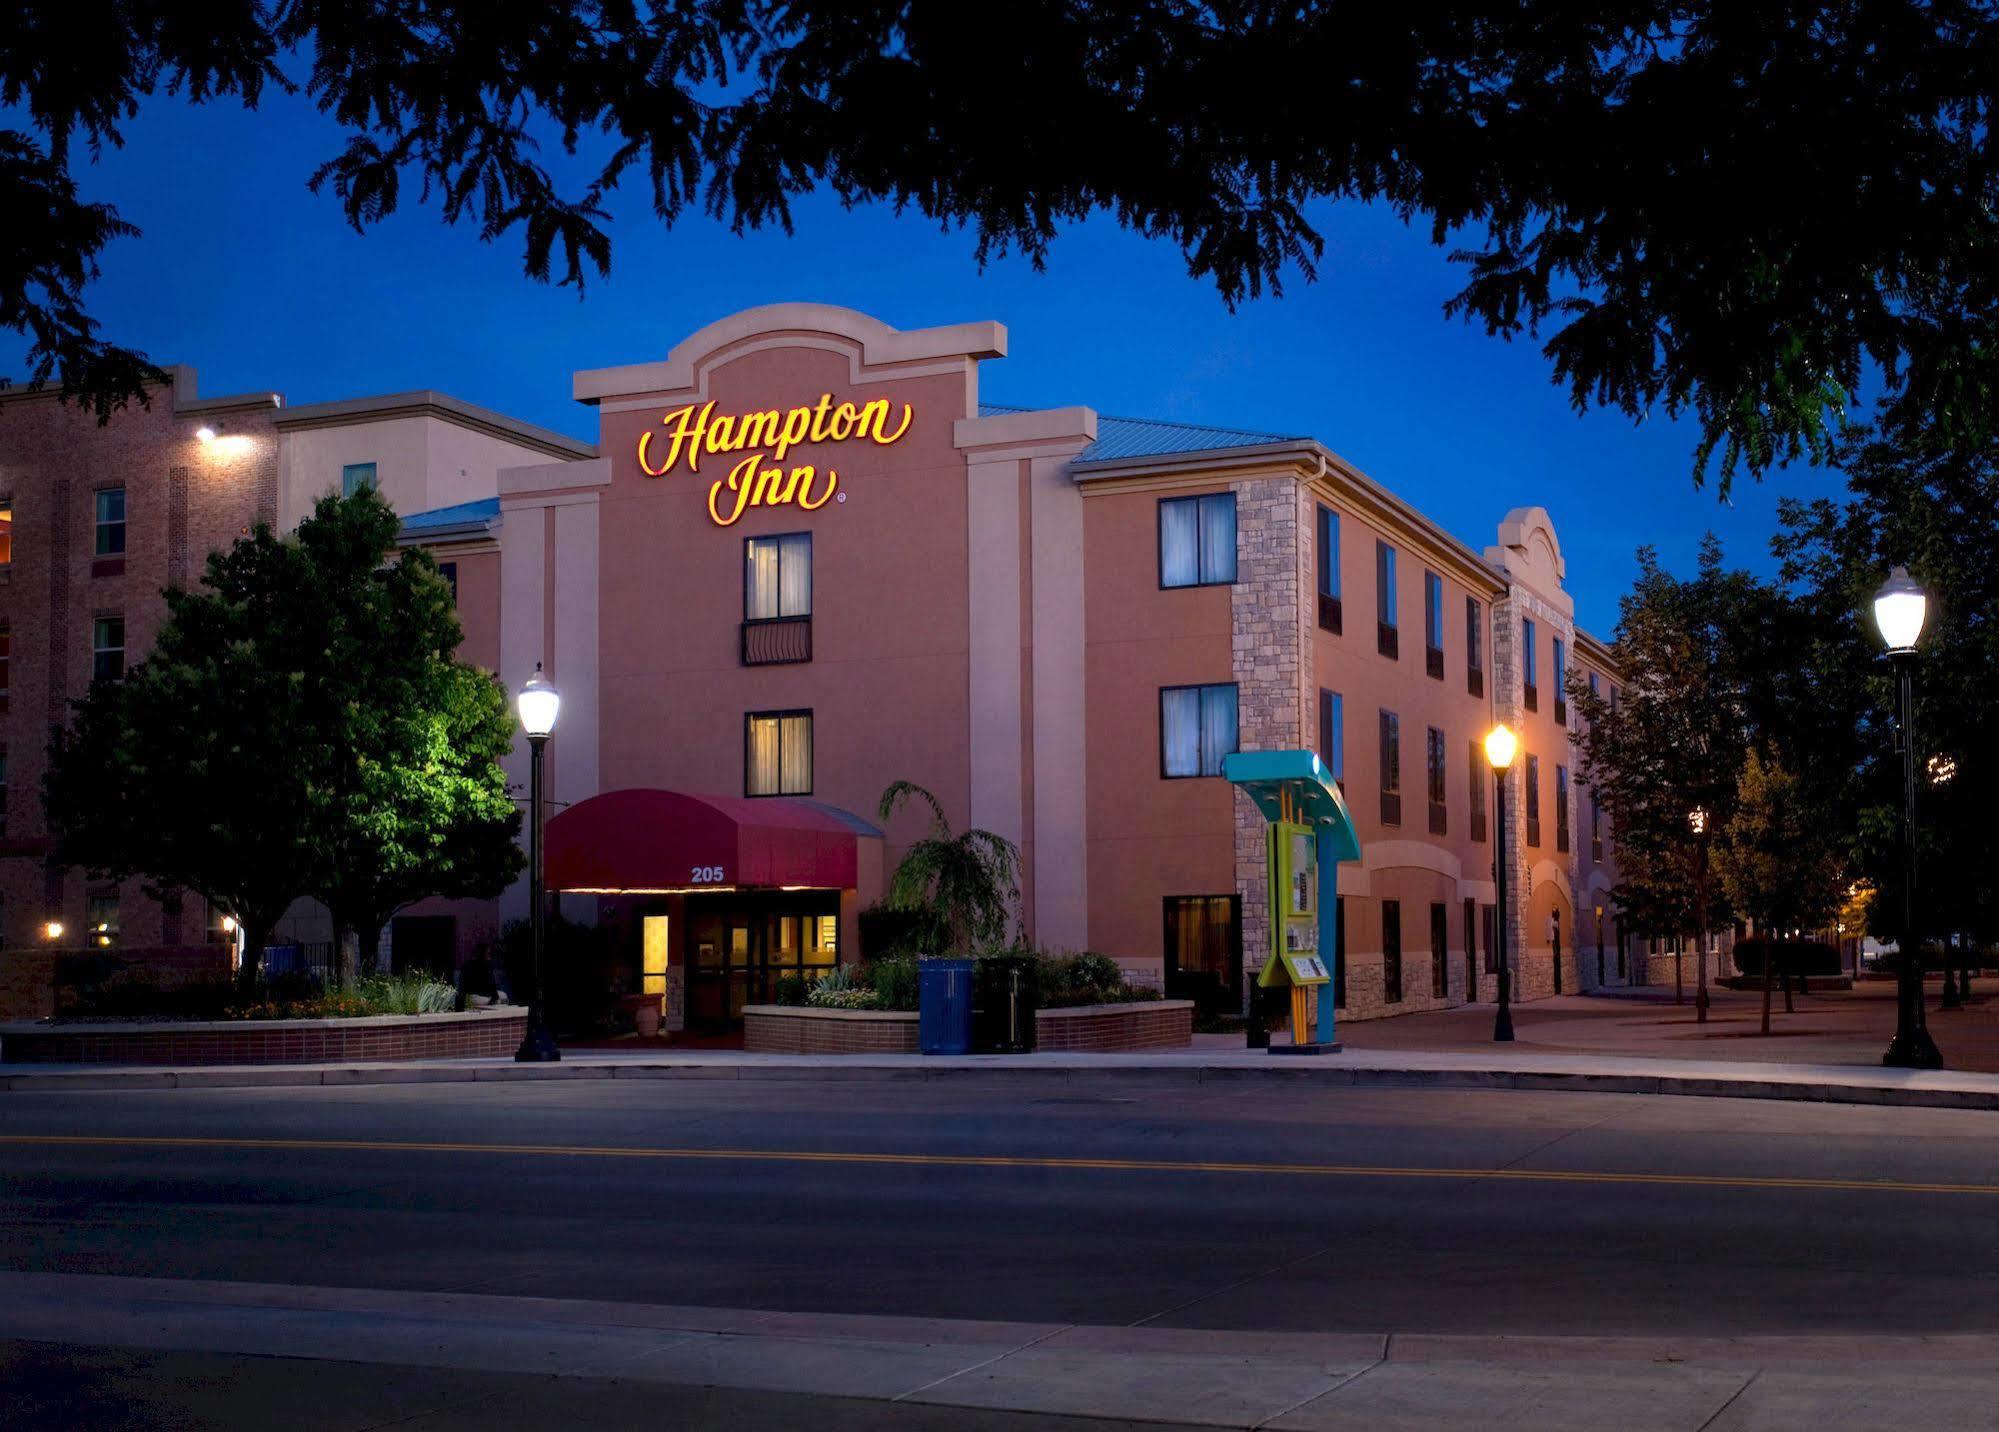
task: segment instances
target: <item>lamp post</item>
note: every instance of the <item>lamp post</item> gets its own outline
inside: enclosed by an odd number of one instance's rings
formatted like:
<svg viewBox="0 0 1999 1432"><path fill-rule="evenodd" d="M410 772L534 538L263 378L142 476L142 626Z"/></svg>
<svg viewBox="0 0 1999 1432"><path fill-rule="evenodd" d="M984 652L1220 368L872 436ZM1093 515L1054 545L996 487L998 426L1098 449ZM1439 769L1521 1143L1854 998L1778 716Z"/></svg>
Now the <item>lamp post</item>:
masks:
<svg viewBox="0 0 1999 1432"><path fill-rule="evenodd" d="M1902 861L1903 891L1896 1031L1883 1057L1884 1066L1940 1069L1943 1060L1927 1029L1914 903L1916 754L1913 736L1913 669L1915 651L1927 614L1927 596L1902 567L1896 566L1872 599L1875 622L1898 678L1898 740L1903 760Z"/></svg>
<svg viewBox="0 0 1999 1432"><path fill-rule="evenodd" d="M1695 882L1697 937L1697 986L1696 1001L1697 1023L1705 1023L1708 1017L1709 999L1707 984L1707 830L1710 815L1704 806L1697 806L1689 813L1688 820L1696 843L1696 861Z"/></svg>
<svg viewBox="0 0 1999 1432"><path fill-rule="evenodd" d="M1510 972L1507 948L1507 925L1508 921L1506 831L1508 827L1506 811L1506 776L1517 750L1517 739L1507 726L1501 722L1490 731L1484 741L1485 751L1493 772L1495 797L1495 925L1494 936L1497 958L1497 1004L1493 1038L1495 1042L1512 1042L1515 1038L1510 1009Z"/></svg>
<svg viewBox="0 0 1999 1432"><path fill-rule="evenodd" d="M1604 907L1601 903L1593 906L1597 952L1598 980L1599 989L1606 985L1606 969L1603 925Z"/></svg>
<svg viewBox="0 0 1999 1432"><path fill-rule="evenodd" d="M517 1062L559 1062L560 1053L547 1024L543 972L545 903L541 844L543 820L543 751L559 714L560 694L543 676L539 662L534 673L516 696L517 709L531 751L529 861L532 970L532 997L526 1031L515 1056Z"/></svg>

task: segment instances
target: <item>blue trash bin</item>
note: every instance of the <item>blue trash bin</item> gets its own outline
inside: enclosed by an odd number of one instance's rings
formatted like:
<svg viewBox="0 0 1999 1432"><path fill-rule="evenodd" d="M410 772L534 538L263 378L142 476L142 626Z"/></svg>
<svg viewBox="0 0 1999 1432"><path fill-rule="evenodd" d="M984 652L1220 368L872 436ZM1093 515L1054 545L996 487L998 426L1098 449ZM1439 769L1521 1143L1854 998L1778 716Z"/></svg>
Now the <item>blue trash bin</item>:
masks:
<svg viewBox="0 0 1999 1432"><path fill-rule="evenodd" d="M919 1044L924 1055L963 1055L971 1050L973 961L966 959L927 959L919 962Z"/></svg>

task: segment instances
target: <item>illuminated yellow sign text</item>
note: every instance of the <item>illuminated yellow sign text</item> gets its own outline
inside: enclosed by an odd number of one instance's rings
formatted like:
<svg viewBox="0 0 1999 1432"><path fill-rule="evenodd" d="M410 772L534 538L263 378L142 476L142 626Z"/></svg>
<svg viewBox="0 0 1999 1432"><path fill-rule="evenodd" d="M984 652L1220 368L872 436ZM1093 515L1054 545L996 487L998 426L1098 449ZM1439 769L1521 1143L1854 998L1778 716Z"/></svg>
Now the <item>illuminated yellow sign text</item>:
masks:
<svg viewBox="0 0 1999 1432"><path fill-rule="evenodd" d="M832 499L838 488L838 472L807 463L785 467L785 458L799 445L865 439L883 447L896 443L908 432L913 418L912 406L903 403L898 424L890 429L891 403L880 399L857 405L822 394L814 406L717 416L714 401L685 407L661 418L664 434L647 431L639 437L637 453L641 469L650 477L664 477L678 466L695 475L703 455L743 453L725 476L712 482L708 502L710 516L719 526L733 525L749 507L792 504L811 512ZM653 439L662 438L666 450L656 465L653 459Z"/></svg>

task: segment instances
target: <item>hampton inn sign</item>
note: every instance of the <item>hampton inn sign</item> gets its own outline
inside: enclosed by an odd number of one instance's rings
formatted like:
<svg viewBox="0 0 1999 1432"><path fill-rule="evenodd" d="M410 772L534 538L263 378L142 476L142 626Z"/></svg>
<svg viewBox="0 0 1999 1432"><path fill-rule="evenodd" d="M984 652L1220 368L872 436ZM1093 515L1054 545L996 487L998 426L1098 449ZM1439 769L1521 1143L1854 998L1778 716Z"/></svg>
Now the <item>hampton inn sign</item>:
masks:
<svg viewBox="0 0 1999 1432"><path fill-rule="evenodd" d="M702 455L743 453L724 477L717 477L709 489L708 512L718 526L732 526L750 507L791 505L814 512L836 496L839 482L837 470L808 463L784 469L785 458L799 445L866 439L887 448L907 435L914 417L911 404L902 404L899 424L889 430L891 404L882 398L857 405L849 401L834 402L831 393L822 393L815 405L716 416L716 401L688 405L664 416L665 454L656 467L650 459L656 432L645 430L638 439L636 458L648 477L664 477L682 464L689 474L698 474Z"/></svg>

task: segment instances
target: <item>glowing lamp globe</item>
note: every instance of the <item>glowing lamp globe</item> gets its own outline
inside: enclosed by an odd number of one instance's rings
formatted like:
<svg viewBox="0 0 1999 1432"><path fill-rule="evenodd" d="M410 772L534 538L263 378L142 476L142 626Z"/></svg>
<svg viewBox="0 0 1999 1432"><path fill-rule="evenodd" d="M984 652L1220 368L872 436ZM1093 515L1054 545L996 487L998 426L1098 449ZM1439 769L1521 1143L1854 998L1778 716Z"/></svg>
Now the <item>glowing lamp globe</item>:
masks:
<svg viewBox="0 0 1999 1432"><path fill-rule="evenodd" d="M1873 602L1875 622L1887 649L1892 653L1906 653L1914 650L1920 637L1927 615L1927 596L1911 578L1904 567L1897 566L1875 594Z"/></svg>
<svg viewBox="0 0 1999 1432"><path fill-rule="evenodd" d="M556 688L543 677L541 665L537 663L535 673L521 689L516 697L518 714L525 732L530 739L544 739L551 733L559 715L560 695Z"/></svg>
<svg viewBox="0 0 1999 1432"><path fill-rule="evenodd" d="M1484 739L1484 747L1489 762L1494 770L1503 772L1509 768L1514 759L1518 746L1517 739L1512 731L1503 723L1495 726Z"/></svg>

